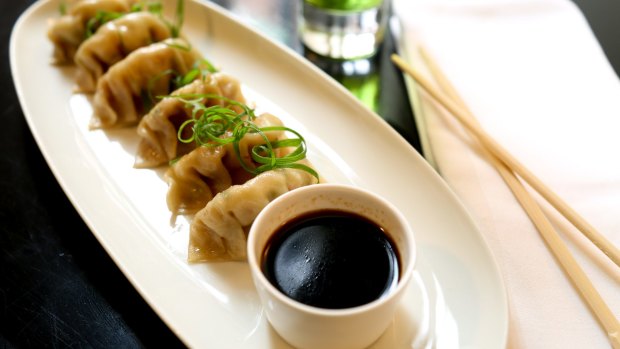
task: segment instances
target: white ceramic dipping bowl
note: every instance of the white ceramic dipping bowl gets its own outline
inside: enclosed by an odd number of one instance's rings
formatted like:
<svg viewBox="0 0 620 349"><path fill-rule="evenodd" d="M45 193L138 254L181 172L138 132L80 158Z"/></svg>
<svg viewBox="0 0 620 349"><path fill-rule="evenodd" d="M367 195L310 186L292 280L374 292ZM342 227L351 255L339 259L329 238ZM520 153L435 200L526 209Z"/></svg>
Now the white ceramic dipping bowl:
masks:
<svg viewBox="0 0 620 349"><path fill-rule="evenodd" d="M251 228L248 238L248 261L255 285L269 321L278 334L289 343L298 348L365 348L378 339L391 323L403 294L412 277L416 260L416 246L413 234L407 221L401 213L390 203L372 192L352 186L335 184L319 184L296 189L275 199L258 215ZM270 283L261 268L263 253L273 234L284 224L301 215L327 209L331 209L354 213L370 220L385 230L398 250L400 265L400 275L397 286L384 296L364 305L342 309L327 309L310 306L289 298Z"/></svg>

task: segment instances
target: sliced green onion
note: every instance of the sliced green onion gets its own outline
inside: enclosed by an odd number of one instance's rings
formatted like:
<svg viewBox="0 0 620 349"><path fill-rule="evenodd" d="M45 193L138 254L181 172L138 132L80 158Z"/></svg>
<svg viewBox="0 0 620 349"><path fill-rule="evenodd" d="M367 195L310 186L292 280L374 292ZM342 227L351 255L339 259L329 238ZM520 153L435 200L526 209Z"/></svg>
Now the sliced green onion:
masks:
<svg viewBox="0 0 620 349"><path fill-rule="evenodd" d="M183 45L179 43L175 43L167 42L166 40L165 44L170 47L176 48L185 51L191 51L192 47L191 48L191 44L187 43L187 45Z"/></svg>
<svg viewBox="0 0 620 349"><path fill-rule="evenodd" d="M173 37L178 37L180 34L184 19L184 0L178 0L177 3L175 19L174 25L172 26L171 31Z"/></svg>
<svg viewBox="0 0 620 349"><path fill-rule="evenodd" d="M121 17L126 14L125 13L106 11L97 11L94 17L90 18L87 23L85 33L85 37L88 38L92 36L97 30L100 27L106 23Z"/></svg>
<svg viewBox="0 0 620 349"><path fill-rule="evenodd" d="M59 5L59 11L61 16L63 16L67 14L67 5L65 1L61 1Z"/></svg>
<svg viewBox="0 0 620 349"><path fill-rule="evenodd" d="M202 70L204 76L205 75L208 73L215 73L219 71L210 61L206 59L202 59L200 62L200 64L196 64L196 68L199 68L200 65L204 65L206 69Z"/></svg>
<svg viewBox="0 0 620 349"><path fill-rule="evenodd" d="M146 10L151 13L162 16L161 15L163 14L163 5L161 2L155 1L146 4Z"/></svg>
<svg viewBox="0 0 620 349"><path fill-rule="evenodd" d="M186 95L167 96L173 98L180 98L187 106L192 108L192 118L184 122L179 128L177 136L180 142L187 143L195 142L197 146L216 146L232 144L234 152L244 170L255 175L278 168L292 168L306 171L319 180L319 174L309 166L298 162L306 158L307 150L306 141L300 133L290 128L283 126L274 126L260 127L253 122L255 118L254 110L246 105L219 95L211 94L190 94ZM265 142L254 146L250 151L252 161L256 164L247 164L241 156L240 142L247 133L258 134ZM283 131L292 133L297 137L273 141L270 141L266 133L271 131ZM219 99L225 102L227 106L216 105L208 107L204 105L204 99ZM283 156L277 156L276 152L277 148L289 148L294 146L294 150ZM191 127L191 134L188 138L182 136L189 127ZM241 108L240 113L230 108L234 106Z"/></svg>
<svg viewBox="0 0 620 349"><path fill-rule="evenodd" d="M184 7L184 0L178 0L177 5L175 19L175 24L170 24L163 16L163 4L159 1L154 1L134 4L131 6L130 13L136 12L147 11L159 17L170 29L172 37L178 37L183 23ZM99 27L110 21L126 15L127 13L107 11L97 11L96 15L87 22L85 37L88 38L94 34ZM62 14L66 13L66 5L64 1L60 4L61 15Z"/></svg>
<svg viewBox="0 0 620 349"><path fill-rule="evenodd" d="M161 79L167 76L171 76L170 85L170 91L174 91L193 82L198 79L202 79L209 74L217 72L217 69L206 59L201 59L195 63L193 68L183 75L172 69L165 70L150 78L147 84L147 89L146 93L151 104L155 104L158 98L164 98L162 97L157 97L153 96L153 90L156 83ZM169 45L178 49L177 45Z"/></svg>

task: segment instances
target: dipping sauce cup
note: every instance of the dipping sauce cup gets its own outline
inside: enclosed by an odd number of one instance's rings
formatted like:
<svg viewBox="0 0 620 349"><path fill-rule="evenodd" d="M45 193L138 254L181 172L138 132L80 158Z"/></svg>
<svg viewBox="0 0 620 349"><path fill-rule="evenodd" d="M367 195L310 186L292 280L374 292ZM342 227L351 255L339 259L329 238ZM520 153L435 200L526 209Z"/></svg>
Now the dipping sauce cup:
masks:
<svg viewBox="0 0 620 349"><path fill-rule="evenodd" d="M293 190L271 202L258 216L251 227L248 238L248 260L255 285L269 321L277 333L290 344L298 348L365 348L378 339L391 323L405 289L411 280L416 260L416 246L413 234L406 219L392 204L372 192L353 186L334 184L317 184Z"/></svg>

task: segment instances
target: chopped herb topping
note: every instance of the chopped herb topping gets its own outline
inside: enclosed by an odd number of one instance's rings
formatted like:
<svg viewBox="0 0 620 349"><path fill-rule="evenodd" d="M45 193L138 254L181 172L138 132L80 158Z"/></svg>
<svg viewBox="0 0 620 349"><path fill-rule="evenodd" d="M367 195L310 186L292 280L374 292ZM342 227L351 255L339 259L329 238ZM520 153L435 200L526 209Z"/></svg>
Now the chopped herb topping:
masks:
<svg viewBox="0 0 620 349"><path fill-rule="evenodd" d="M256 175L271 170L279 168L293 168L306 171L319 180L319 175L315 170L299 161L306 158L307 148L305 140L301 134L290 128L283 126L276 126L260 127L253 122L256 117L253 109L242 103L215 94L191 94L187 95L169 96L181 99L188 107L192 108L192 118L184 122L178 130L178 140L184 143L194 142L199 146L215 146L232 144L235 153L242 167L248 172ZM263 139L264 143L253 147L250 152L252 160L257 166L245 163L241 155L239 143L247 133L257 134ZM271 141L265 133L270 131L283 131L292 133L295 137ZM226 102L228 106L205 106L203 99L219 99ZM280 148L295 148L285 155L279 156L275 151ZM191 136L184 139L183 135L188 127L191 127ZM242 112L234 111L232 107L238 107Z"/></svg>

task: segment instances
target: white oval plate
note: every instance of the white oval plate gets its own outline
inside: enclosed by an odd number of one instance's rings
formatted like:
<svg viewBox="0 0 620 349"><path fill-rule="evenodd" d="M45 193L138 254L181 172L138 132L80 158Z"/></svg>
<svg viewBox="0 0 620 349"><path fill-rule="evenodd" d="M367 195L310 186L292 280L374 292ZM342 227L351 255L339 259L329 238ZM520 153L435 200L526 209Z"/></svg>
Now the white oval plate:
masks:
<svg viewBox="0 0 620 349"><path fill-rule="evenodd" d="M218 67L242 81L246 95L260 109L279 115L287 125L302 132L310 144L309 158L328 181L358 185L378 193L396 205L408 218L416 234L420 255L416 278L391 327L373 347L378 348L425 347L448 348L499 348L505 346L508 326L507 302L502 280L491 254L471 218L441 179L417 152L381 118L367 109L340 85L292 51L252 30L218 7L209 3L186 1L184 31L190 42ZM186 263L188 232L187 222L181 219L171 226L165 202L167 186L161 177L161 171L139 170L132 167L136 141L133 128L105 132L88 130L91 108L87 97L72 93L74 69L54 66L45 60L52 55L52 47L46 36L48 18L57 17L60 0L35 2L18 20L11 36L10 55L13 78L24 114L41 151L66 194L100 242L135 287L176 334L190 347L235 348L288 348L269 326L264 316L245 263L227 263L190 265ZM164 5L170 12L174 10L175 0L167 0Z"/></svg>

